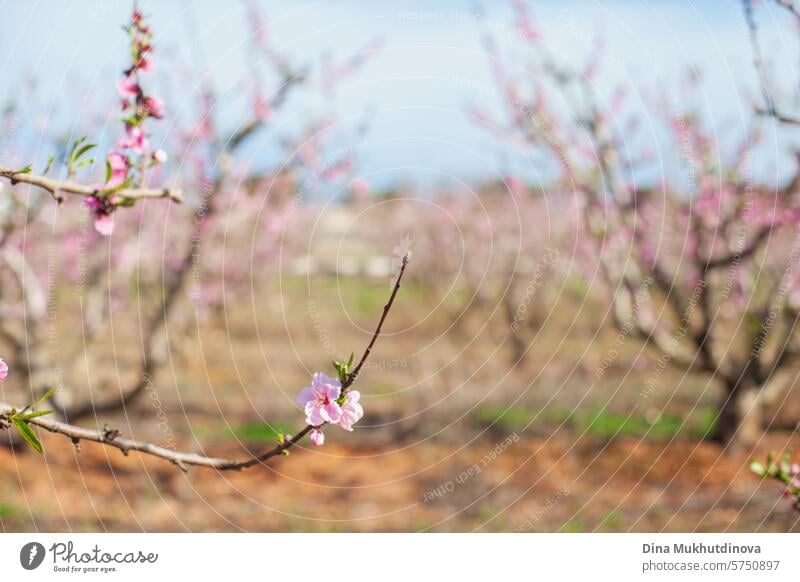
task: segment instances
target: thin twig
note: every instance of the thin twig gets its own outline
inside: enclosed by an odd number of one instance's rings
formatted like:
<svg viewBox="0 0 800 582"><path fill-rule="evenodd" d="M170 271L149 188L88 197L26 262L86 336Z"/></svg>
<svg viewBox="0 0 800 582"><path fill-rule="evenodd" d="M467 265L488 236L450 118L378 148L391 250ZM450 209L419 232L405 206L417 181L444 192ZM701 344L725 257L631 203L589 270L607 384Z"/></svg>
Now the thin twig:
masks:
<svg viewBox="0 0 800 582"><path fill-rule="evenodd" d="M46 190L54 196L59 196L62 192L86 197L102 195L105 191L101 188L69 181L57 180L26 172L21 172L0 165L0 177L8 179L12 185L19 183L25 183ZM160 188L123 188L112 192L117 196L130 199L142 199L165 198L178 203L183 201L180 189Z"/></svg>
<svg viewBox="0 0 800 582"><path fill-rule="evenodd" d="M358 364L347 377L342 386L342 390L345 391L354 383L363 365L369 356L374 345L381 331L384 322L390 310L401 285L401 281L407 265L410 260L410 252L403 256L401 268L396 279L391 295L385 306L381 317L373 335Z"/></svg>
<svg viewBox="0 0 800 582"><path fill-rule="evenodd" d="M29 423L53 433L68 437L76 447L82 439L118 449L127 456L131 450L163 459L174 464L184 472L188 466L195 466L215 469L219 471L240 470L262 464L270 458L282 455L301 440L315 427L307 424L298 434L284 440L269 450L245 460L236 460L207 456L200 454L176 451L159 446L153 443L121 437L119 432L106 426L101 430L93 430L69 424L45 417L29 419ZM356 367L343 384L343 391L347 390L355 381L363 365L369 356L375 344L401 285L401 280L411 256L406 255L390 296L370 342ZM8 428L7 420L13 409L11 405L0 403L0 428Z"/></svg>
<svg viewBox="0 0 800 582"><path fill-rule="evenodd" d="M765 102L765 107L756 109L756 113L773 118L778 122L788 125L800 125L800 119L779 110L775 102L758 34L758 28L755 20L753 0L742 0L745 19L748 29L749 40L753 55L753 62L759 78L762 97ZM793 2L776 0L777 4L788 10L800 18Z"/></svg>

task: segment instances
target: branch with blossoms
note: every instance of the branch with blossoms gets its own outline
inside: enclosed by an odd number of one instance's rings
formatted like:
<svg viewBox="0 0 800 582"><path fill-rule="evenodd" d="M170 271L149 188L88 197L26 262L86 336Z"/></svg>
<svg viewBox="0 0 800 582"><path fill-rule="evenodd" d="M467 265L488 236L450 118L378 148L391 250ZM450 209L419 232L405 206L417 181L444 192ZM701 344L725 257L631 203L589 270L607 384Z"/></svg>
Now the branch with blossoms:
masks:
<svg viewBox="0 0 800 582"><path fill-rule="evenodd" d="M43 453L41 442L30 425L70 438L77 447L82 439L121 450L126 456L133 451L161 458L174 464L184 471L190 466L208 467L221 471L246 469L263 463L273 457L288 454L290 449L308 435L311 443L319 447L326 441L322 429L325 425L337 425L347 431L353 431L353 427L363 416L364 412L360 402L360 391L350 389L357 379L363 366L368 359L397 296L410 257L408 253L403 258L401 267L388 300L372 336L357 365L353 366L353 356L346 362L333 362L339 379L334 379L321 372L313 374L311 385L301 390L296 399L305 412L307 425L295 435L279 435L277 445L248 459L236 460L171 450L152 443L122 437L120 432L106 426L101 430L88 429L44 417L54 411L48 410L35 411L35 406L49 398L51 393L45 394L33 404L20 409L0 402L0 430L9 429L13 423L24 439L39 453ZM8 376L8 366L0 359L0 382Z"/></svg>
<svg viewBox="0 0 800 582"><path fill-rule="evenodd" d="M792 507L796 512L800 513L800 464L791 461L791 454L788 452L783 455L782 459L778 462L772 453L767 456L766 465L756 460L751 461L750 466L751 471L759 476L763 479L769 479L780 482L784 487L783 492L783 497L792 500Z"/></svg>
<svg viewBox="0 0 800 582"><path fill-rule="evenodd" d="M161 97L145 93L139 75L153 71L150 55L153 49L151 32L140 11L134 9L130 22L125 28L130 38L131 64L124 70L122 79L117 83L125 135L107 155L105 166L105 179L103 183L81 184L73 180L75 173L80 169L93 164L95 160L88 155L97 146L81 138L75 141L66 160L67 180L49 179L47 175L53 165L54 156L50 156L47 166L42 174L34 174L31 165L18 169L0 166L0 178L6 178L12 185L27 184L49 192L57 202L63 203L65 194L82 196L94 218L94 224L98 233L109 237L114 231L113 213L120 207L128 207L143 199L163 198L176 202L182 202L181 190L174 188L148 188L146 182L146 170L167 161L166 152L150 150L145 124L148 119L163 119L165 106Z"/></svg>
<svg viewBox="0 0 800 582"><path fill-rule="evenodd" d="M21 184L28 184L49 192L52 196L58 196L62 194L72 194L87 198L101 198L112 192L113 187L82 184L77 182L49 178L44 175L35 174L26 169L18 170L0 166L0 177L7 179L12 185ZM113 190L113 195L122 200L137 200L166 198L174 202L181 203L183 199L181 190L176 188L149 188L125 187Z"/></svg>

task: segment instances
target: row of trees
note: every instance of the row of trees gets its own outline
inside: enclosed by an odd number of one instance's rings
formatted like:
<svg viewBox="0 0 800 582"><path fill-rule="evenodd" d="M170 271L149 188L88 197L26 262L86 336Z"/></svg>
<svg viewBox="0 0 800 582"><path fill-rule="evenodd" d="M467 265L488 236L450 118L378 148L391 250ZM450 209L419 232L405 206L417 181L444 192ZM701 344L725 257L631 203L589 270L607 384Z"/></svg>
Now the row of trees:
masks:
<svg viewBox="0 0 800 582"><path fill-rule="evenodd" d="M528 352L532 305L555 263L574 257L591 292L606 300L615 326L655 348L663 364L712 378L722 389L716 437L728 445L757 441L763 426L762 404L782 370L790 369L800 357L796 326L800 299L797 263L800 172L777 184L758 179L753 166L763 124L800 124L777 94L761 51L753 4L743 3L761 85L761 99L739 137L723 147L701 108L687 109L699 81L691 76L678 89L666 82L654 102L642 104L621 85L607 101L596 87L603 51L595 50L583 67L568 67L551 52L522 1L516 1L516 24L528 55L524 74L508 70L499 45L487 38L490 66L507 115L501 121L476 111L476 122L528 149L549 178L533 192L519 176L508 176L504 194L488 198L452 193L435 197L436 212L395 212L396 220L380 225L379 237L390 227L397 229L396 241L413 229L419 248L480 250L466 257L456 252L425 253L412 276L460 301L453 307L457 317L471 306L490 305L493 315L505 322L518 360ZM250 139L276 119L287 100L319 77L324 87L359 68L365 55L346 62L328 61L324 70L297 67L274 48L256 7L248 4L254 73L244 86L252 97L246 121L227 131L221 127L222 107L207 76L183 73L198 92L193 118L180 120L163 148L149 148L149 127L165 115L166 102L145 89L154 50L152 33L136 10L128 27L133 55L118 84L124 121L119 143L105 156L106 180L95 183L90 140L67 139L61 180L49 178L53 157L42 172L13 160L0 167L0 177L18 186L7 192L3 228L0 336L15 375L29 388L29 401L56 387L49 401L56 414L69 424L125 407L144 392L182 333L200 312L211 312L238 291L263 284L303 200L304 185L310 180L348 180L353 169L352 153L339 156L331 118L308 124L302 135L282 138L279 166L254 171L240 154ZM129 302L134 288L141 328L138 361L125 380L116 380L93 398L65 385L66 379L84 376L89 387L103 365L93 361L92 342L102 341L114 307ZM59 353L52 303L61 281L72 280L82 317L84 341L77 356ZM643 155L643 144L658 143L664 133L670 136L675 160ZM230 248L249 249L252 261L264 266L256 272L224 259ZM90 214L69 208L69 194L86 197ZM19 125L19 103L5 110L5 126ZM800 21L793 2L773 1L790 18ZM171 170L184 191L150 185L167 183ZM559 217L541 230L542 216ZM180 207L153 197L185 202ZM678 180L665 167L680 168ZM351 376L339 374L343 387Z"/></svg>
<svg viewBox="0 0 800 582"><path fill-rule="evenodd" d="M610 91L598 88L609 80L602 74L607 58L598 42L584 63L574 66L551 50L523 0L514 1L513 36L524 50L517 60L505 59L503 45L487 35L485 46L504 115L501 119L477 107L473 112L476 122L503 141L503 147L525 151L540 178L536 188L527 186L519 175L507 175L498 191L443 193L427 201L432 211L414 214L413 223L394 223L397 238L410 233L417 246L442 250L420 259L412 276L449 297L456 321L475 307L487 307L492 320L504 322L515 363L529 353L537 325L564 290L564 280L580 280L594 299L604 302L611 321L625 337L634 337L653 348L656 369L669 366L715 383L721 388L715 438L731 447L758 442L766 422L763 405L785 386L780 374L795 369L800 357L797 323L800 312L800 229L800 164L783 180L767 180L757 166L764 134L798 122L777 98L760 48L757 16L750 1L742 3L742 14L749 27L756 67L763 86L760 100L742 112L741 132L718 132L703 96L701 79L694 73L674 84L659 72L656 96L648 100L626 80ZM793 2L775 1L774 6L800 24Z"/></svg>

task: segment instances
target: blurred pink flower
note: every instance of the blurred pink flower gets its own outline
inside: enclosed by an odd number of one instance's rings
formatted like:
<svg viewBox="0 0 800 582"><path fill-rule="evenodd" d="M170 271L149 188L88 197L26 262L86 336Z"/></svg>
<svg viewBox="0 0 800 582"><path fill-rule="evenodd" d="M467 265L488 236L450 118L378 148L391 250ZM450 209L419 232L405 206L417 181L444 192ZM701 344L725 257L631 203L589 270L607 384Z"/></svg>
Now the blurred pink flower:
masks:
<svg viewBox="0 0 800 582"><path fill-rule="evenodd" d="M165 112L165 103L159 96L147 96L144 100L144 106L150 116L157 119L162 119Z"/></svg>
<svg viewBox="0 0 800 582"><path fill-rule="evenodd" d="M127 76L117 82L117 88L120 94L124 98L129 99L134 98L138 95L139 91L139 86L131 77Z"/></svg>
<svg viewBox="0 0 800 582"><path fill-rule="evenodd" d="M362 178L357 178L351 182L351 189L357 198L361 199L368 198L370 191L370 184L366 179Z"/></svg>
<svg viewBox="0 0 800 582"><path fill-rule="evenodd" d="M272 115L271 104L258 92L253 99L253 111L256 119L262 122L268 122Z"/></svg>
<svg viewBox="0 0 800 582"><path fill-rule="evenodd" d="M96 231L103 236L109 236L113 234L115 225L111 214L114 208L114 201L111 199L101 199L95 196L89 196L85 201L87 206L94 216L94 226Z"/></svg>
<svg viewBox="0 0 800 582"><path fill-rule="evenodd" d="M310 431L309 437L311 441L315 446L319 446L323 445L325 440L324 433L320 430L315 428Z"/></svg>
<svg viewBox="0 0 800 582"><path fill-rule="evenodd" d="M7 364L1 359L0 360L0 382L4 381L7 377L9 368Z"/></svg>
<svg viewBox="0 0 800 582"><path fill-rule="evenodd" d="M128 167L126 158L121 153L112 150L108 155L108 161L111 172L109 180L106 185L108 187L113 188L118 186L126 180Z"/></svg>
<svg viewBox="0 0 800 582"><path fill-rule="evenodd" d="M138 154L142 154L147 145L147 141L144 132L140 127L134 126L126 126L126 137L119 141L119 146L123 149L129 149Z"/></svg>
<svg viewBox="0 0 800 582"><path fill-rule="evenodd" d="M96 216L94 223L95 230L100 234L104 236L110 236L113 234L115 226L114 221L112 216L108 214L104 214Z"/></svg>
<svg viewBox="0 0 800 582"><path fill-rule="evenodd" d="M325 423L338 423L342 415L342 409L336 401L340 395L342 384L320 372L313 375L312 380L312 385L301 390L297 397L297 403L304 407L307 423L313 426L319 426Z"/></svg>
<svg viewBox="0 0 800 582"><path fill-rule="evenodd" d="M147 57L143 57L139 59L137 65L137 69L142 72L147 73L152 73L153 69L152 61Z"/></svg>
<svg viewBox="0 0 800 582"><path fill-rule="evenodd" d="M341 406L342 412L339 424L345 431L353 431L353 425L361 419L364 413L362 407L359 403L360 397L360 391L348 391L345 397L345 401Z"/></svg>

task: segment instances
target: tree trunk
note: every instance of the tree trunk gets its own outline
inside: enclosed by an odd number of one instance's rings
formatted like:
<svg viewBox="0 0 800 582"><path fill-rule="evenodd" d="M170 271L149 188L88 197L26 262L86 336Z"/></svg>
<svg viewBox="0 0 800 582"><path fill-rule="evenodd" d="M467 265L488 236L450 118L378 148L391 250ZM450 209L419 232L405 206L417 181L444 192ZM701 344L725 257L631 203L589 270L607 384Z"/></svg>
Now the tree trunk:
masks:
<svg viewBox="0 0 800 582"><path fill-rule="evenodd" d="M761 387L751 383L741 383L734 387L729 387L725 392L719 411L715 429L715 440L733 449L739 449L751 446L758 442L763 433L763 406L761 395Z"/></svg>

